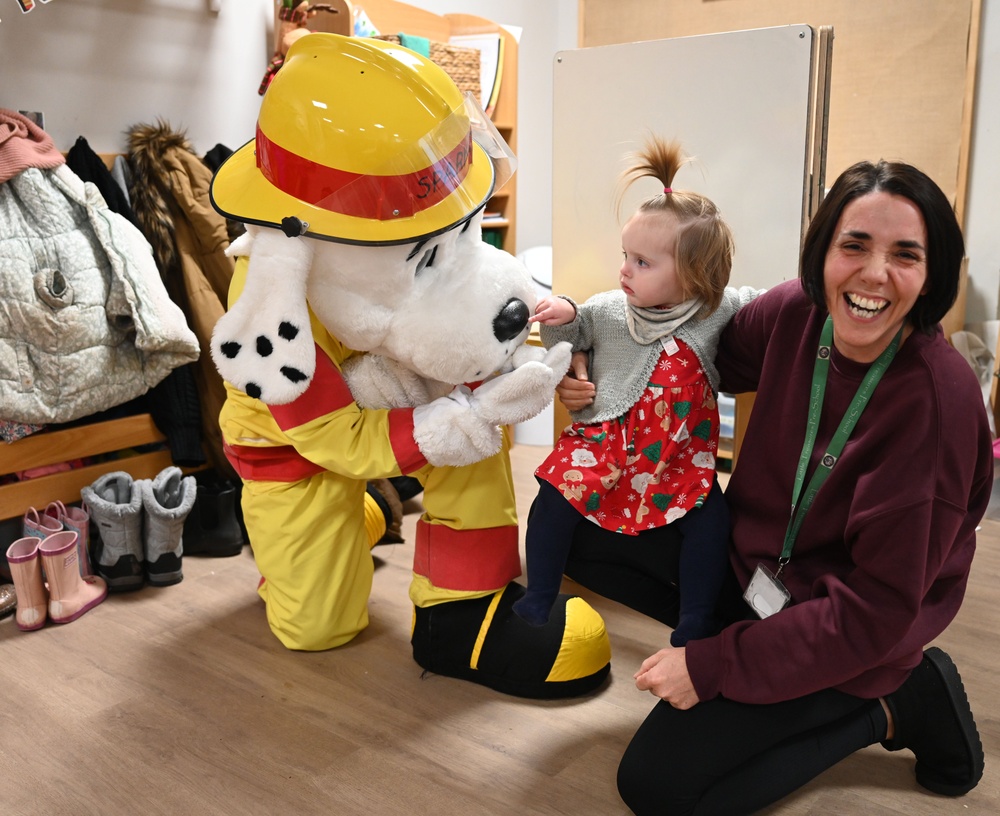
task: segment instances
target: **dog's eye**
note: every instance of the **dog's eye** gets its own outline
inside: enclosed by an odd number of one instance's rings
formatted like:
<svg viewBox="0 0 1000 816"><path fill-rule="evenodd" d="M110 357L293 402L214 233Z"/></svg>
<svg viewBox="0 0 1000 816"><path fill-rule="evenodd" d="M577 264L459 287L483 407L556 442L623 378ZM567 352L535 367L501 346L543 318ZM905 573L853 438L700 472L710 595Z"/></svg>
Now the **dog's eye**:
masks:
<svg viewBox="0 0 1000 816"><path fill-rule="evenodd" d="M433 266L435 259L438 246L436 244L434 247L424 253L418 263L415 271L415 275L419 275L424 270Z"/></svg>

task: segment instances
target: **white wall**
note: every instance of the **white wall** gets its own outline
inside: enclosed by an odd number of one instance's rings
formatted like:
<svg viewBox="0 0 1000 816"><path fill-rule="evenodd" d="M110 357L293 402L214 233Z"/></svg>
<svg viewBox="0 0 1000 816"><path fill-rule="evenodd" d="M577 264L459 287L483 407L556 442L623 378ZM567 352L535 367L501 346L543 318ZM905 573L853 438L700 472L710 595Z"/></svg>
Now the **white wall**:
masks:
<svg viewBox="0 0 1000 816"><path fill-rule="evenodd" d="M1000 180L1000 66L1000 1L984 0L983 5L977 86L977 100L972 148L969 194L965 230L969 263L969 283L966 318L972 329L985 339L986 333L974 325L1000 317Z"/></svg>
<svg viewBox="0 0 1000 816"><path fill-rule="evenodd" d="M64 151L82 134L98 153L124 150L123 131L132 124L163 118L176 129L185 129L196 151L204 154L218 142L234 149L252 137L260 99L256 90L270 54L271 0L52 0L23 15L14 0L0 0L0 107L45 111L46 129ZM412 0L416 4L436 13L466 12L523 29L519 48L518 211L518 248L551 244L552 202L552 60L556 52L577 46L577 1L570 0ZM996 199L1000 184L1000 34L999 0L984 0L977 113L966 233L971 266L967 318L972 324L997 318L1000 290L1000 221Z"/></svg>
<svg viewBox="0 0 1000 816"><path fill-rule="evenodd" d="M131 125L163 118L176 130L185 130L197 153L205 153L219 142L233 149L252 138L260 99L256 92L271 52L268 27L273 14L270 0L222 0L218 14L211 11L211 0L52 0L23 15L15 2L4 0L0 6L0 107L18 110L39 110L45 114L45 127L61 150L68 150L81 134L96 152L119 152L125 149L124 131Z"/></svg>

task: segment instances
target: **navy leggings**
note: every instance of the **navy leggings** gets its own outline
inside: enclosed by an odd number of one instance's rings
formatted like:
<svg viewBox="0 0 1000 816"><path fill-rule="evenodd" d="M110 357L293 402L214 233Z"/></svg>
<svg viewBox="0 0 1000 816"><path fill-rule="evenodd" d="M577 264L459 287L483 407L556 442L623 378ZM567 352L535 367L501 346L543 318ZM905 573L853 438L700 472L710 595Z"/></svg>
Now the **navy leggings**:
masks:
<svg viewBox="0 0 1000 816"><path fill-rule="evenodd" d="M690 814L700 816L746 816L784 797L853 753L885 738L887 722L879 700L865 700L830 689L785 702L762 705L739 703L718 697L682 712L658 701L627 747L618 769L618 788L624 802L637 814ZM678 618L681 551L681 535L671 525L639 535L624 548L622 538L590 524L578 526L565 573L588 588L672 626ZM730 569L716 613L727 622L753 616Z"/></svg>
<svg viewBox="0 0 1000 816"><path fill-rule="evenodd" d="M686 637L690 632L685 628L685 621L713 620L715 607L728 570L728 552L730 536L729 514L723 492L716 479L702 507L693 509L670 525L680 534L683 545L676 553L679 582L685 589L678 595L679 615L670 625ZM539 478L539 491L529 511L526 535L527 595L514 608L527 611L535 602L545 610L545 617L559 590L578 527L597 526L585 520L554 486ZM618 547L628 550L636 536L617 535ZM703 635L712 634L713 630L698 632Z"/></svg>

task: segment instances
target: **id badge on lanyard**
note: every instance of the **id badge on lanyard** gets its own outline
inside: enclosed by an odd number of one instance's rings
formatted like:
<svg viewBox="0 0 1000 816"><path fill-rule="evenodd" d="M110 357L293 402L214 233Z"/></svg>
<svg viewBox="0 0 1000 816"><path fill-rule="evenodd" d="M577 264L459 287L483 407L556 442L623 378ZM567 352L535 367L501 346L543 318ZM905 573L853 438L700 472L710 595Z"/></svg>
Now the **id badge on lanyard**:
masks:
<svg viewBox="0 0 1000 816"><path fill-rule="evenodd" d="M758 564L744 593L743 598L761 619L766 618L787 606L791 599L791 595L778 578L773 575L763 564Z"/></svg>

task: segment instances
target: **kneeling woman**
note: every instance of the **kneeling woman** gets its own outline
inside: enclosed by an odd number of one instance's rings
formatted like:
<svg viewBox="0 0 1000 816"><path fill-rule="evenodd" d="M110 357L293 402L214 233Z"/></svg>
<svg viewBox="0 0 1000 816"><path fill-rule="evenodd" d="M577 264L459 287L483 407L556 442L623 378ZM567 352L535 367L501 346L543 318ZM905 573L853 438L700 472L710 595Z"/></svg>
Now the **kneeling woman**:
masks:
<svg viewBox="0 0 1000 816"><path fill-rule="evenodd" d="M843 173L821 205L805 238L799 280L781 283L737 313L723 335L717 360L723 391L758 393L727 494L732 518L732 584L726 605L729 624L719 634L652 654L636 673L636 686L661 698L631 741L619 766L618 785L623 799L636 814L747 814L775 802L852 753L874 743L915 753L917 783L938 794L961 795L974 788L983 774L983 750L958 672L944 651L926 648L953 620L963 600L975 547L975 532L989 501L993 478L990 430L978 382L965 360L948 345L938 324L956 299L965 243L951 207L938 185L911 165L858 163ZM668 621L672 611L668 529L624 554L620 538L589 530L575 542L567 573L592 589ZM591 383L566 378L558 391L566 406L577 411L593 396Z"/></svg>

